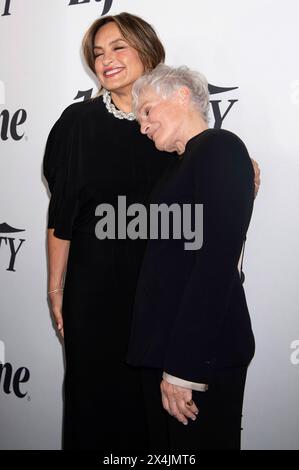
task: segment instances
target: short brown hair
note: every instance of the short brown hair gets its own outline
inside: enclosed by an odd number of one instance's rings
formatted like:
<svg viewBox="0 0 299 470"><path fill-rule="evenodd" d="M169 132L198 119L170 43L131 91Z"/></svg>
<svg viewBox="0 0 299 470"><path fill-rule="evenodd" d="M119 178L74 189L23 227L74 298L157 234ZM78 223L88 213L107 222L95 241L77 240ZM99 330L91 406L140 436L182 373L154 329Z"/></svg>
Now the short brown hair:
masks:
<svg viewBox="0 0 299 470"><path fill-rule="evenodd" d="M165 59L165 50L153 27L143 19L129 13L124 12L113 16L111 15L102 17L94 21L87 31L83 39L82 47L85 60L90 69L95 73L94 39L99 29L104 25L110 22L114 22L118 27L121 33L128 43L128 44L136 49L146 72L155 68L159 63L163 63Z"/></svg>

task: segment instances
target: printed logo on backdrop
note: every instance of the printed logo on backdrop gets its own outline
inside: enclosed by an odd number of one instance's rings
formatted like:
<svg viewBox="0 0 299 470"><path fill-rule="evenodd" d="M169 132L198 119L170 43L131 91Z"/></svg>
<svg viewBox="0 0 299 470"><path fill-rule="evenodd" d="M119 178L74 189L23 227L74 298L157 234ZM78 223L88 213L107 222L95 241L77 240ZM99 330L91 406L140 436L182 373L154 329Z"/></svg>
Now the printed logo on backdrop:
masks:
<svg viewBox="0 0 299 470"><path fill-rule="evenodd" d="M3 105L4 110L0 106L0 136L1 140L6 141L10 138L16 141L20 141L25 135L20 128L25 122L27 118L27 114L26 110L22 108L12 112L6 108L5 103L5 86L4 82L0 80L0 105Z"/></svg>
<svg viewBox="0 0 299 470"><path fill-rule="evenodd" d="M238 99L230 97L232 91L238 89L238 87L222 87L216 86L209 84L209 91L210 95L220 95L220 99L210 99L211 111L213 115L214 119L214 128L220 129L221 128L225 118L226 118ZM91 98L93 93L93 89L89 89L84 91L80 90L78 92L74 99L75 100L80 100L85 101ZM225 93L225 97L221 96Z"/></svg>
<svg viewBox="0 0 299 470"><path fill-rule="evenodd" d="M76 5L80 5L95 2L100 3L104 6L103 7L101 15L102 16L106 14L110 11L113 1L114 0L70 0L68 4L68 6ZM10 8L11 4L11 0L2 0L3 6L0 8L2 8L2 12L1 16L9 16L11 15Z"/></svg>
<svg viewBox="0 0 299 470"><path fill-rule="evenodd" d="M7 16L11 15L10 10L10 8L11 0L3 0L0 2L4 4L2 8L1 6L3 13L2 12L1 16Z"/></svg>
<svg viewBox="0 0 299 470"><path fill-rule="evenodd" d="M101 15L101 16L105 15L110 11L113 1L114 0L70 0L68 5L70 6L75 5L80 5L84 4L97 2L103 4L103 9Z"/></svg>
<svg viewBox="0 0 299 470"><path fill-rule="evenodd" d="M1 140L6 141L10 138L16 141L22 140L25 134L18 128L26 121L27 117L27 113L25 109L20 109L14 112L10 112L7 108L0 111L0 132Z"/></svg>
<svg viewBox="0 0 299 470"><path fill-rule="evenodd" d="M295 80L290 83L291 93L290 97L291 101L292 104L297 105L299 104L299 79Z"/></svg>
<svg viewBox="0 0 299 470"><path fill-rule="evenodd" d="M211 108L214 118L214 128L219 129L221 128L224 120L232 109L235 104L238 100L230 97L232 91L238 89L238 87L222 87L216 86L209 84L209 91L210 95L220 95L219 99L210 99ZM225 96L222 95L225 94Z"/></svg>
<svg viewBox="0 0 299 470"><path fill-rule="evenodd" d="M1 256L4 251L5 266L4 266L7 271L16 272L15 266L16 264L16 259L18 255L19 257L20 250L25 240L24 238L18 238L15 234L26 231L23 229L18 229L11 226L6 223L0 223L0 248Z"/></svg>
<svg viewBox="0 0 299 470"><path fill-rule="evenodd" d="M30 396L28 396L28 392L25 388L25 384L27 384L30 379L30 372L28 368L23 366L21 367L15 367L9 362L5 362L5 343L0 340L0 392L2 395L2 392L9 396L12 392L17 398L23 398L27 396L27 401L30 401Z"/></svg>

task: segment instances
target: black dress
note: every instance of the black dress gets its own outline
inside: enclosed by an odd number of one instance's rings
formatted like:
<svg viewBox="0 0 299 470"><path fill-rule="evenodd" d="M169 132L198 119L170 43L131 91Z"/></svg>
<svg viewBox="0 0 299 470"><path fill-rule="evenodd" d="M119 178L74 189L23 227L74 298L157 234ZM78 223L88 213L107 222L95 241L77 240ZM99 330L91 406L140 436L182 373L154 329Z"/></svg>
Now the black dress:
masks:
<svg viewBox="0 0 299 470"><path fill-rule="evenodd" d="M125 195L127 199L127 206L133 203L145 203L153 186L160 176L176 157L156 150L152 142L140 133L137 122L117 119L107 111L101 97L86 102L73 104L66 109L51 131L48 139L44 160L44 171L51 193L48 228L55 228L54 234L59 238L71 240L68 261L63 302L66 365L65 386L64 449L78 449L103 450L144 448L146 440L146 429L139 372L125 363L125 359L130 328L133 302L139 270L145 247L146 241L125 239L100 240L95 236L95 227L100 217L95 216L95 208L102 203L112 204L117 215L118 196Z"/></svg>

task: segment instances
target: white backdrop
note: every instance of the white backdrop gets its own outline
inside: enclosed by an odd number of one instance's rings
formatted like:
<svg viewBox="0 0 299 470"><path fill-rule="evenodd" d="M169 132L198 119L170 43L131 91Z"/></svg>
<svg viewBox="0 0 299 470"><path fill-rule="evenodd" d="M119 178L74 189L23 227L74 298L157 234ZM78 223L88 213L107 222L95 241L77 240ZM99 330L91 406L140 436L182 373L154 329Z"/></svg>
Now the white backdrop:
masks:
<svg viewBox="0 0 299 470"><path fill-rule="evenodd" d="M242 448L247 449L299 449L299 352L298 251L299 227L297 203L299 199L298 127L299 123L299 65L297 57L299 3L295 0L232 0L207 2L202 0L112 0L0 0L0 119L1 143L0 166L0 362L0 449L59 449L61 445L63 360L62 348L52 324L46 300L46 257L45 242L48 196L41 170L44 147L49 130L64 108L74 100L78 92L95 88L95 83L83 64L80 54L80 45L83 34L92 21L111 5L109 13L114 14L125 11L140 15L155 26L167 50L167 63L173 65L186 64L203 72L213 86L236 89L212 95L213 107L223 116L227 108L232 105L221 126L235 132L245 141L250 153L259 163L262 173L262 185L257 199L247 242L245 260L246 289L257 345L256 354L249 370L245 397Z"/></svg>

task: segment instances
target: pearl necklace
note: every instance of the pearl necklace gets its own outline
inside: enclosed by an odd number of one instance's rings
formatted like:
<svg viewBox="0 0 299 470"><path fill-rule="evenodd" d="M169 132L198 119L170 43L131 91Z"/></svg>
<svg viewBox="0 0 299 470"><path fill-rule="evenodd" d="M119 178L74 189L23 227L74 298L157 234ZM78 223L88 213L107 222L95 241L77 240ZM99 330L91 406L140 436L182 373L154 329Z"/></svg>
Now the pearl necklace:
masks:
<svg viewBox="0 0 299 470"><path fill-rule="evenodd" d="M103 101L109 113L112 113L116 118L121 119L125 119L131 121L135 120L135 114L131 112L129 113L116 109L115 105L111 102L111 95L109 91L105 89L103 95Z"/></svg>

